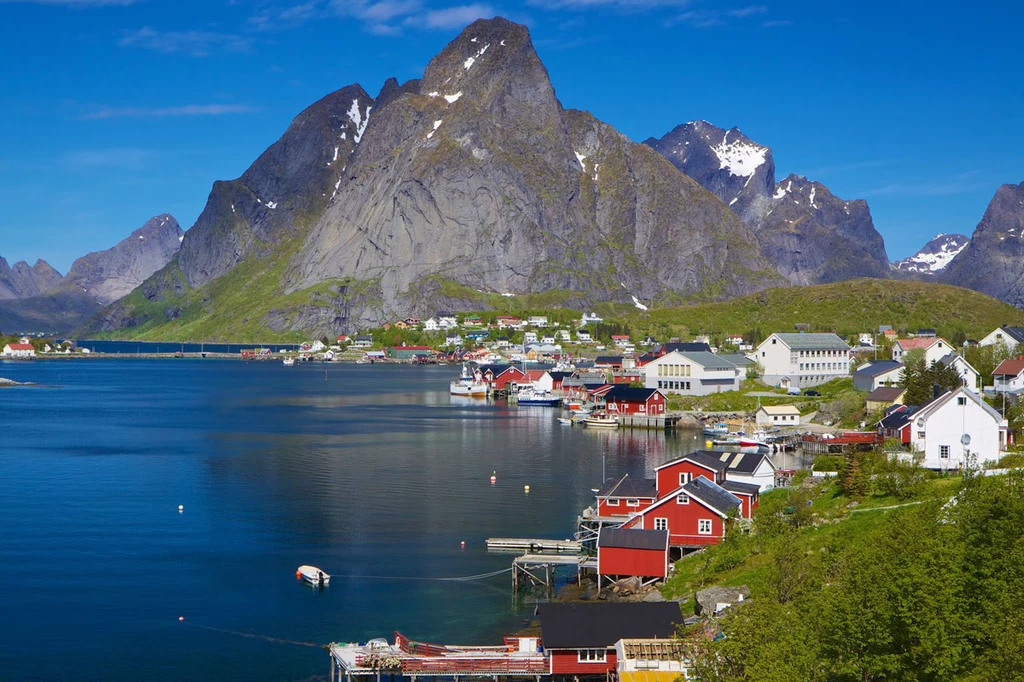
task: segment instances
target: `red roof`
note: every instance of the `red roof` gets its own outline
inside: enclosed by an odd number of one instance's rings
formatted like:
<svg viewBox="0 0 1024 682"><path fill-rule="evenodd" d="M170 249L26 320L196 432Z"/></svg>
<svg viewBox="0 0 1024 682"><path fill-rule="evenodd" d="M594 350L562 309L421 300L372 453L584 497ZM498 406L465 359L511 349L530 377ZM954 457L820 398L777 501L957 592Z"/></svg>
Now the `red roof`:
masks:
<svg viewBox="0 0 1024 682"><path fill-rule="evenodd" d="M899 339L898 342L904 350L919 349L926 349L930 347L941 340L941 339L934 337L915 337L917 338Z"/></svg>
<svg viewBox="0 0 1024 682"><path fill-rule="evenodd" d="M544 370L528 370L526 373L526 377L530 382L535 381L541 379L546 372L548 371Z"/></svg>
<svg viewBox="0 0 1024 682"><path fill-rule="evenodd" d="M31 344L13 343L8 345L11 350L24 351L31 351L35 349Z"/></svg>
<svg viewBox="0 0 1024 682"><path fill-rule="evenodd" d="M1005 376L1019 376L1024 369L1024 358L1018 358L1005 359L993 372L994 375Z"/></svg>

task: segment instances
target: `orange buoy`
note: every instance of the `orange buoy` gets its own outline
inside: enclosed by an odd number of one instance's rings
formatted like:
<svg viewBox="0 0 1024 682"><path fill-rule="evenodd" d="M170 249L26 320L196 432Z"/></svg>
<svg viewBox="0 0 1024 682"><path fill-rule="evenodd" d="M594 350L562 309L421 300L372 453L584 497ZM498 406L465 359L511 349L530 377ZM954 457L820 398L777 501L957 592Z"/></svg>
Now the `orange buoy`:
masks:
<svg viewBox="0 0 1024 682"><path fill-rule="evenodd" d="M296 573L296 577L297 579L301 579L302 578L302 574L301 571L297 570Z"/></svg>
<svg viewBox="0 0 1024 682"><path fill-rule="evenodd" d="M463 549L465 546L465 541L461 541L460 545Z"/></svg>
<svg viewBox="0 0 1024 682"><path fill-rule="evenodd" d="M184 617L183 616L179 616L178 620L180 621L178 622L182 622L184 621Z"/></svg>

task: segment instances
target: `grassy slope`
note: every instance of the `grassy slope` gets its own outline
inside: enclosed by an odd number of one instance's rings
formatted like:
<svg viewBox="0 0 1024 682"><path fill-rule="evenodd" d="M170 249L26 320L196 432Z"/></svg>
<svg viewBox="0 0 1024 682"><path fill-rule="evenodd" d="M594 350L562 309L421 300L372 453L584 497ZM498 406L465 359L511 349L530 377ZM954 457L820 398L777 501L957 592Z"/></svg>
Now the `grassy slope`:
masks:
<svg viewBox="0 0 1024 682"><path fill-rule="evenodd" d="M640 311L631 305L599 304L594 308L608 320L626 323L637 339L648 333L657 338L688 337L702 333L717 336L759 329L766 335L774 331L792 331L795 324L808 324L812 330L846 334L872 330L882 323L909 330L932 326L947 338L960 329L970 338L979 338L1001 324L1024 325L1024 312L978 292L940 284L892 280L863 279L825 285L771 289L728 301ZM110 338L189 340L286 341L309 336L300 332L278 333L268 331L261 321L268 311L312 302L320 294L342 282L330 282L284 297L276 291L287 261L294 252L295 242L280 247L271 258L241 264L199 291L188 292L182 300L149 302L136 290L125 301L137 310L153 313L148 321L136 328L107 334ZM429 278L430 288L446 298L461 301L464 308L510 314L551 314L558 318L569 317L568 303L583 298L569 291L555 291L511 297L482 292L439 277ZM168 320L165 311L172 305L184 310L176 320Z"/></svg>

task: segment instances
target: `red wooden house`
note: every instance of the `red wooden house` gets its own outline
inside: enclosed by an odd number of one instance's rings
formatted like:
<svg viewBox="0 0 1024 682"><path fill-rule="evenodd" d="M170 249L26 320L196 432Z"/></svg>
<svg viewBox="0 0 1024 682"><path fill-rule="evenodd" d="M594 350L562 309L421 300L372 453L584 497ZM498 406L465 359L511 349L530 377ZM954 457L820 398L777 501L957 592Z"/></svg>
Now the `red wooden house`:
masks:
<svg viewBox="0 0 1024 682"><path fill-rule="evenodd" d="M627 474L618 480L610 481L601 489L597 493L597 516L601 517L626 516L638 512L654 503L657 499L656 482L652 479L634 479Z"/></svg>
<svg viewBox="0 0 1024 682"><path fill-rule="evenodd" d="M541 625L541 639L551 661L551 674L555 676L605 676L616 671L616 642L623 639L672 639L678 626L684 620L677 602L650 603L646 602L630 603L585 602L581 603L542 603L537 609Z"/></svg>
<svg viewBox="0 0 1024 682"><path fill-rule="evenodd" d="M519 368L513 365L485 365L479 368L484 381L496 390L503 390L507 388L508 384L512 382L519 383L524 383L526 379L526 374Z"/></svg>
<svg viewBox="0 0 1024 682"><path fill-rule="evenodd" d="M739 512L743 503L738 498L705 476L697 476L670 494L664 496L625 523L622 527L649 530L668 530L670 537L670 545L674 547L694 548L721 542L724 538L729 516Z"/></svg>
<svg viewBox="0 0 1024 682"><path fill-rule="evenodd" d="M664 414L666 409L666 398L658 389L640 388L635 388L625 385L614 385L611 389L604 393L603 397L606 409L609 414L640 415L646 415L655 416Z"/></svg>
<svg viewBox="0 0 1024 682"><path fill-rule="evenodd" d="M759 505L759 486L747 480L731 480L730 475L733 466L738 462L751 463L765 456L752 454L726 453L711 451L696 451L683 457L664 463L655 469L659 500L666 495L674 494L675 490L697 477L703 477L713 482L739 499L741 503L741 516L745 519L752 519L753 512ZM739 472L737 478L750 478L745 472Z"/></svg>
<svg viewBox="0 0 1024 682"><path fill-rule="evenodd" d="M727 479L721 487L739 499L741 503L740 514L743 519L751 519L754 511L759 507L759 487L755 484L729 480Z"/></svg>
<svg viewBox="0 0 1024 682"><path fill-rule="evenodd" d="M623 577L639 577L644 583L667 577L669 562L669 535L667 530L645 530L602 527L597 542L598 579L599 589L604 579L614 580Z"/></svg>

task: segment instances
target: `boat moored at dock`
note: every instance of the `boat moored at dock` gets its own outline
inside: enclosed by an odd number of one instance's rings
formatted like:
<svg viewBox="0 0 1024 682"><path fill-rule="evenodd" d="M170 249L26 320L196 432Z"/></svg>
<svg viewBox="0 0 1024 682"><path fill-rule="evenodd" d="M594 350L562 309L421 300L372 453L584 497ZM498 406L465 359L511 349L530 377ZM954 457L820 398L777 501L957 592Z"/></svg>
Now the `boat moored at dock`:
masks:
<svg viewBox="0 0 1024 682"><path fill-rule="evenodd" d="M471 373L467 364L463 364L461 373L459 378L450 382L450 394L455 396L486 397L488 392L488 387L481 374L479 368Z"/></svg>

